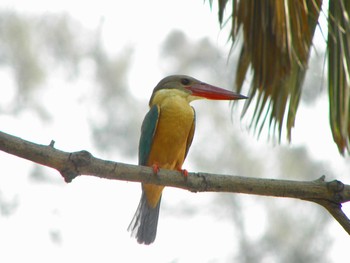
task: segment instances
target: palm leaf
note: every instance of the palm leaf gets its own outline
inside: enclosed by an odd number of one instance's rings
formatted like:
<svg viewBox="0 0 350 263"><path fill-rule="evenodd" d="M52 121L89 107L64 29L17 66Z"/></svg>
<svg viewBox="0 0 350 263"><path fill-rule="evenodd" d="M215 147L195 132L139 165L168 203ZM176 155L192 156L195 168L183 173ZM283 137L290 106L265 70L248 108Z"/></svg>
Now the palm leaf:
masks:
<svg viewBox="0 0 350 263"><path fill-rule="evenodd" d="M277 133L280 141L285 115L287 114L286 126L288 139L291 140L291 131L294 124L301 93L301 89L306 71L312 40L321 8L322 0L282 0L278 1L272 0L232 0L231 31L231 38L234 43L240 31L244 37L237 69L235 83L237 90L241 90L249 68L253 71L249 94L250 98L246 102L242 115L245 115L251 103L255 100L255 108L250 126L260 133L264 125L268 125L269 129L273 134ZM222 24L224 11L228 1L219 1L219 20ZM270 116L267 123L267 115Z"/></svg>
<svg viewBox="0 0 350 263"><path fill-rule="evenodd" d="M273 134L278 133L279 141L285 125L287 138L290 142L302 90L303 83L306 72L313 37L321 9L322 0L232 0L231 27L230 36L233 44L237 39L237 35L243 35L243 41L238 62L235 85L239 93L249 72L253 73L249 92L249 96L242 113L243 117L249 109L255 102L255 107L250 127L260 134L264 126L268 125L269 130ZM330 116L330 125L334 141L337 145L340 153L344 154L345 150L350 151L350 0L329 0L328 27L328 81ZM220 25L224 23L224 11L228 4L229 0L218 0ZM211 5L214 0L209 0ZM285 115L287 120L284 125Z"/></svg>
<svg viewBox="0 0 350 263"><path fill-rule="evenodd" d="M310 51L311 42L317 22L321 1L316 2L312 1L289 1L254 0L250 1L240 1L236 4L238 8L237 12L241 14L237 19L237 23L243 30L245 51L253 71L252 83L250 89L256 90L263 95L262 104L259 99L255 108L259 108L258 115L254 114L253 120L255 128L260 125L260 132L265 122L261 120L261 113L266 109L270 115L269 122L269 128L273 133L278 132L278 138L281 139L284 117L286 112L288 112L287 121L287 136L290 141L291 137L291 130L294 125L296 113L300 99L301 89L305 73ZM239 65L237 71L237 79L242 79L246 74ZM242 88L241 83L235 82L239 92ZM237 31L232 33L237 35ZM250 101L254 98L250 96Z"/></svg>
<svg viewBox="0 0 350 263"><path fill-rule="evenodd" d="M349 105L350 101L350 27L349 15L350 13L350 2L346 0L334 0L329 2L328 36L328 68L329 72L328 83L329 94L330 114L330 124L334 140L338 147L340 153L344 154L345 150L349 151L350 122L349 117L350 109Z"/></svg>

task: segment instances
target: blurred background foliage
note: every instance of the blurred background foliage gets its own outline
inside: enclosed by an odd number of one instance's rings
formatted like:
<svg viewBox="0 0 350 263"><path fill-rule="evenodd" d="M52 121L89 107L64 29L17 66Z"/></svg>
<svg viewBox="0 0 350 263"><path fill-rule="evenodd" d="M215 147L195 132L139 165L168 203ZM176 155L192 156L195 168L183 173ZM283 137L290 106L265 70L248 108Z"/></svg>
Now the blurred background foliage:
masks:
<svg viewBox="0 0 350 263"><path fill-rule="evenodd" d="M64 14L48 14L40 16L30 16L2 10L0 14L0 77L4 80L2 86L5 96L0 102L0 115L19 119L30 112L45 126L56 122L56 113L73 114L74 109L66 108L72 94L78 94L75 103L87 114L78 118L84 118L88 125L80 127L80 134L87 134L96 153L106 157L123 156L124 160L136 160L140 125L148 102L148 97L141 102L130 94L128 83L128 74L132 63L133 47L126 47L123 53L112 55L106 51L101 40L103 21L95 31L86 30L72 18ZM333 240L328 230L330 216L319 207L296 200L284 200L241 195L215 194L199 205L192 197L179 205L174 201L169 201L165 192L162 211L164 217L174 216L183 219L200 216L210 217L219 224L226 222L233 226L232 251L227 251L230 260L240 262L331 262L328 252ZM251 139L238 124L237 116L233 115L234 126L228 117L219 113L225 104L214 104L210 101L205 105L195 104L200 122L188 160L193 170L221 173L235 173L247 176L308 180L317 178L324 174L333 175L332 168L327 163L313 160L305 147L270 146L246 143ZM205 81L229 88L234 78L228 73L240 70L235 62L243 56L233 51L230 58L208 39L192 40L180 31L173 31L164 39L159 64L165 75L177 72L188 72L194 76L205 76ZM325 94L325 89L320 88L320 72L307 75L305 88L301 103L312 104ZM0 217L11 217L21 209L21 193L3 193L0 185ZM62 187L60 179L35 165L30 165L29 183L34 185L43 184L47 187ZM52 243L63 246L68 239L54 220L51 226L44 225ZM323 55L310 57L310 62L319 72ZM60 89L66 92L64 99L55 104L51 104ZM65 126L67 130L76 126L64 123L65 119L60 119L58 125ZM211 262L223 262L221 255L216 255ZM56 215L61 212L52 204L51 214ZM22 175L17 175L17 183L28 180ZM114 201L113 210L120 204ZM72 149L77 150L78 145L71 145ZM260 215L251 217L256 213Z"/></svg>

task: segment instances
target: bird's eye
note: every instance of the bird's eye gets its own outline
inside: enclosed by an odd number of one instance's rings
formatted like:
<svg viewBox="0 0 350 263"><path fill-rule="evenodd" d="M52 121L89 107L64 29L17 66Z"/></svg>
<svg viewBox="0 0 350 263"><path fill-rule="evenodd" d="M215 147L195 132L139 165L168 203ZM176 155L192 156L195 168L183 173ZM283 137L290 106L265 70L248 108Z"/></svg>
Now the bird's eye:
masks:
<svg viewBox="0 0 350 263"><path fill-rule="evenodd" d="M190 82L191 81L187 78L182 78L181 80L181 84L186 85L188 85Z"/></svg>

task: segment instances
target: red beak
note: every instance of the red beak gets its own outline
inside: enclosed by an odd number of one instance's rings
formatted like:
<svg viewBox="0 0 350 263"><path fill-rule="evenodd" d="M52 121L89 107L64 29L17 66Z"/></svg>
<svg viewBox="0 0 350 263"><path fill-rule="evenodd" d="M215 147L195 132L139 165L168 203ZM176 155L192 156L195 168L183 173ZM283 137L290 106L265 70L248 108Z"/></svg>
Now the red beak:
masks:
<svg viewBox="0 0 350 263"><path fill-rule="evenodd" d="M204 83L199 83L188 87L185 87L192 92L192 95L201 97L213 100L230 100L247 99L248 97L239 94L231 91L220 88Z"/></svg>

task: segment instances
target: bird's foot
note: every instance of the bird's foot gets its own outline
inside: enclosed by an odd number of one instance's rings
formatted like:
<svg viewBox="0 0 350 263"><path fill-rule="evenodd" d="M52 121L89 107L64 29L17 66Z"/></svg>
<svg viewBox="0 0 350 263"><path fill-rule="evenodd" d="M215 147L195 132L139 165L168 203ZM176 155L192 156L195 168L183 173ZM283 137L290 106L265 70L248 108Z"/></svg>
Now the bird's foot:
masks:
<svg viewBox="0 0 350 263"><path fill-rule="evenodd" d="M158 164L154 164L153 163L152 168L154 175L156 175L157 176L160 169Z"/></svg>
<svg viewBox="0 0 350 263"><path fill-rule="evenodd" d="M180 169L182 168L178 169L178 171L180 171L185 179L186 181L188 177L188 171L185 169Z"/></svg>

